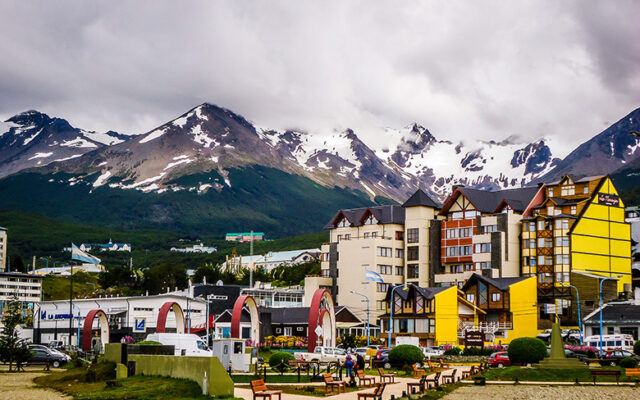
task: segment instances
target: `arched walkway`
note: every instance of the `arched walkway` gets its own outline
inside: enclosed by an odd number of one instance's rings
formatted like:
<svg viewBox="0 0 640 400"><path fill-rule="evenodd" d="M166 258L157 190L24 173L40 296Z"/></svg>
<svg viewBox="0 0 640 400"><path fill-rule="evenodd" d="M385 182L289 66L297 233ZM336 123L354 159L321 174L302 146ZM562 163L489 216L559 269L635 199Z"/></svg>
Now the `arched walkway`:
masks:
<svg viewBox="0 0 640 400"><path fill-rule="evenodd" d="M156 333L166 333L166 323L168 312L172 309L174 313L176 322L176 333L185 333L185 327L184 314L181 307L178 303L174 302L166 302L160 309L158 316L157 324L156 329Z"/></svg>
<svg viewBox="0 0 640 400"><path fill-rule="evenodd" d="M83 327L82 348L85 352L91 349L92 334L93 328L93 323L95 318L98 317L100 323L102 348L104 349L105 345L109 343L109 330L108 319L105 313L99 309L89 311L85 319Z"/></svg>
<svg viewBox="0 0 640 400"><path fill-rule="evenodd" d="M233 310L231 326L231 338L241 338L240 326L242 311L246 303L249 310L251 323L251 330L250 339L255 346L260 343L259 316L259 312L255 300L250 296L239 296L235 303Z"/></svg>
<svg viewBox="0 0 640 400"><path fill-rule="evenodd" d="M323 340L321 345L328 347L335 347L336 343L336 337L335 333L336 329L335 312L333 300L330 291L326 289L318 289L314 294L310 307L308 326L308 351L313 352L318 344L318 336L315 331L318 326L322 326L322 334Z"/></svg>

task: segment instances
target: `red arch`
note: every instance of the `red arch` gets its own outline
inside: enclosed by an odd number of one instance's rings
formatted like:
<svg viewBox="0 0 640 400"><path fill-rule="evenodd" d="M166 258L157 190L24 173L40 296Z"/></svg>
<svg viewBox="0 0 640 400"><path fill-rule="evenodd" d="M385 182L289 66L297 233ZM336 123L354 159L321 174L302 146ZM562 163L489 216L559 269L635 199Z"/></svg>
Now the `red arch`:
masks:
<svg viewBox="0 0 640 400"><path fill-rule="evenodd" d="M234 304L231 326L231 338L240 338L240 326L242 313L245 303L249 308L251 323L251 339L256 346L260 341L259 322L259 311L257 307L257 304L252 296L239 296Z"/></svg>
<svg viewBox="0 0 640 400"><path fill-rule="evenodd" d="M176 321L176 333L183 333L187 330L184 326L184 315L181 307L178 303L174 302L165 302L159 311L156 329L156 333L166 333L166 321L169 310L173 308ZM179 332L180 325L182 325L182 332ZM182 323L178 322L182 319Z"/></svg>
<svg viewBox="0 0 640 400"><path fill-rule="evenodd" d="M331 303L330 307L333 308L333 299L329 290L325 289L318 289L314 294L312 300L309 313L307 342L308 344L308 351L312 353L317 345L318 336L315 332L316 328L321 325L322 317L325 313L331 311L324 309L320 309L323 298L326 296ZM335 329L335 311L333 317L334 326L328 329Z"/></svg>
<svg viewBox="0 0 640 400"><path fill-rule="evenodd" d="M93 328L92 328L95 317L98 316L102 323L101 326L101 339L103 343L108 343L109 339L109 329L108 320L106 315L103 311L99 309L89 311L84 321L83 329L82 348L85 352L91 349L92 333Z"/></svg>

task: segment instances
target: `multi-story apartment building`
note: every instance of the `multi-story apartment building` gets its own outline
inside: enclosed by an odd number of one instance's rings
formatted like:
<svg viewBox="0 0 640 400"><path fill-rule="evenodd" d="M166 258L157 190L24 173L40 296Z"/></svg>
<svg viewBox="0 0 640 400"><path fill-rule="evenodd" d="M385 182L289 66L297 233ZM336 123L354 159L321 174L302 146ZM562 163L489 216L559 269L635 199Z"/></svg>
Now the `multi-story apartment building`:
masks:
<svg viewBox="0 0 640 400"><path fill-rule="evenodd" d="M520 277L520 220L531 211L532 207L540 202L543 195L541 187L537 187L492 191L474 189L458 186L446 200L440 212L444 220L436 222L440 231L440 240L431 240L432 254L438 254L441 266L435 276L434 283L441 285L456 285L460 286L476 272L490 278L513 277Z"/></svg>
<svg viewBox="0 0 640 400"><path fill-rule="evenodd" d="M6 228L0 227L0 272L1 272L6 270L7 256L7 232Z"/></svg>
<svg viewBox="0 0 640 400"><path fill-rule="evenodd" d="M42 289L41 285L42 277L37 275L8 272L0 272L0 315L4 307L4 303L11 300L15 297L19 301L23 303L27 306L40 301L42 294Z"/></svg>
<svg viewBox="0 0 640 400"><path fill-rule="evenodd" d="M363 295L368 298L371 312L371 324L378 324L377 318L385 312L385 295L390 285L397 285L408 281L425 286L429 286L430 266L429 262L430 222L435 219L439 205L423 191L419 190L402 205L390 205L343 210L339 211L325 227L330 233L329 243L324 244L321 249L321 277L305 278L305 294L307 298L318 288L330 289L337 303L341 305L348 305L361 318L366 317L366 305L362 303ZM375 271L382 276L384 282L380 283L365 280L367 270Z"/></svg>
<svg viewBox="0 0 640 400"><path fill-rule="evenodd" d="M545 185L542 201L535 207L531 216L523 220L522 229L522 276L537 276L538 296L541 320L547 320L551 317L542 311L545 304L554 304L559 308L570 311L564 315L565 320L572 315L572 290L566 285L571 284L571 272L582 272L597 276L608 277L620 276L618 280L618 292L629 292L631 288L631 250L630 225L624 221L624 206L610 178L602 176L574 179L569 176L565 176L559 180Z"/></svg>

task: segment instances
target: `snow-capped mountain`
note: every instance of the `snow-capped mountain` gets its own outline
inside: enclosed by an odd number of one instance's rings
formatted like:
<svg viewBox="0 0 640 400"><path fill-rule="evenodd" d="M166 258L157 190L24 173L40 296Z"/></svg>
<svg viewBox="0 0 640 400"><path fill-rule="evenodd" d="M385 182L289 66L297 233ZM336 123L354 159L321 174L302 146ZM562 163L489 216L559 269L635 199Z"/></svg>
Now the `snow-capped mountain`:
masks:
<svg viewBox="0 0 640 400"><path fill-rule="evenodd" d="M0 178L27 168L43 166L53 162L60 162L79 157L85 153L102 147L119 143L127 140L131 137L111 131L103 133L86 131L72 127L66 120L58 118L51 118L47 115L34 110L30 110L14 116L0 125Z"/></svg>

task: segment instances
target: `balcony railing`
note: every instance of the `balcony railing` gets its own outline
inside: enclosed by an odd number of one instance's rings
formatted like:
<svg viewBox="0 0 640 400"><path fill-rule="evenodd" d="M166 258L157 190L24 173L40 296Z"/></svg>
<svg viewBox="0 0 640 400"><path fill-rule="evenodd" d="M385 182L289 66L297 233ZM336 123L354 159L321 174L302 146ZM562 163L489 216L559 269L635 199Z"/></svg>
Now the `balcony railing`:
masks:
<svg viewBox="0 0 640 400"><path fill-rule="evenodd" d="M482 322L476 325L472 322L460 321L458 325L458 337L465 337L465 333L468 331L477 331L488 334L493 335L499 331L504 331L513 329L513 325L512 322Z"/></svg>

